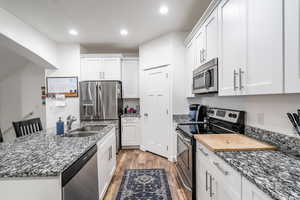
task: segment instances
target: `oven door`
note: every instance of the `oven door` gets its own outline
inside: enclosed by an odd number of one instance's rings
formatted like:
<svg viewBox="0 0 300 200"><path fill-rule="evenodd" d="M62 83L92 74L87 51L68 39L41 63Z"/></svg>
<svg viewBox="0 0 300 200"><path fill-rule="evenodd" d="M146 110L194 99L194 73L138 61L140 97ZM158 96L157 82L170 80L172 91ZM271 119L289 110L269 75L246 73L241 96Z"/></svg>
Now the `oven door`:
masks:
<svg viewBox="0 0 300 200"><path fill-rule="evenodd" d="M192 155L193 157L192 150L192 139L187 137L180 133L180 131L177 131L177 159L176 166L177 174L178 178L182 185L184 189L187 199L192 199L192 194L193 166Z"/></svg>

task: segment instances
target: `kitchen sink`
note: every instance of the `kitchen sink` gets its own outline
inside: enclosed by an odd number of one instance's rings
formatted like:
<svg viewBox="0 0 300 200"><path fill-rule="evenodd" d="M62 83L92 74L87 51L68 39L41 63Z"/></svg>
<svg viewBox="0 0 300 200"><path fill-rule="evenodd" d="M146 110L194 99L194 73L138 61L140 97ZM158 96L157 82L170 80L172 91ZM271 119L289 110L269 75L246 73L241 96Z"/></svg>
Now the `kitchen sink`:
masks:
<svg viewBox="0 0 300 200"><path fill-rule="evenodd" d="M85 137L92 136L98 134L99 134L99 132L93 131L94 132L82 131L74 131L66 134L64 134L64 137Z"/></svg>
<svg viewBox="0 0 300 200"><path fill-rule="evenodd" d="M99 132L107 126L108 125L87 125L80 128L76 129L73 130L68 133L64 134L63 137L86 137L95 135L101 133Z"/></svg>

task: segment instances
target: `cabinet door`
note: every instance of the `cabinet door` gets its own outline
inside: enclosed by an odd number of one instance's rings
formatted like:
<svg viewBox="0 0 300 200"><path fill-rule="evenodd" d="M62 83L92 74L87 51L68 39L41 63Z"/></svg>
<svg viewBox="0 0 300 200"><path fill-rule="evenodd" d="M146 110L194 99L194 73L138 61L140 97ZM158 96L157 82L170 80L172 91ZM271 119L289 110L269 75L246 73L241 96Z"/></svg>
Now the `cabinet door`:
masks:
<svg viewBox="0 0 300 200"><path fill-rule="evenodd" d="M124 124L123 126L122 139L122 143L124 146L128 146L139 145L138 143L138 139L137 126L134 124Z"/></svg>
<svg viewBox="0 0 300 200"><path fill-rule="evenodd" d="M104 79L107 80L121 80L121 62L120 58L102 58L101 61L101 66L103 67L104 71Z"/></svg>
<svg viewBox="0 0 300 200"><path fill-rule="evenodd" d="M122 80L123 86L122 84L123 90L123 97L126 98L139 98L139 80L138 82L139 76L139 63L137 59L135 60L123 60L122 65Z"/></svg>
<svg viewBox="0 0 300 200"><path fill-rule="evenodd" d="M214 58L218 57L218 15L217 8L210 16L206 21L204 25L206 39L206 49L204 53L204 58L205 62L206 62Z"/></svg>
<svg viewBox="0 0 300 200"><path fill-rule="evenodd" d="M196 36L196 57L195 55L196 60L195 64L196 64L195 68L199 67L199 66L205 62L205 56L206 46L206 42L205 29L203 28L201 28Z"/></svg>
<svg viewBox="0 0 300 200"><path fill-rule="evenodd" d="M246 16L245 8L246 4L245 0L223 0L220 4L218 9L219 25L219 47L220 51L219 58L219 95L222 96L231 95L235 95L239 94L238 87L238 69L245 66L246 56Z"/></svg>
<svg viewBox="0 0 300 200"><path fill-rule="evenodd" d="M103 70L101 67L101 65L100 58L82 58L81 61L81 73L80 75L81 81L88 80L98 80L102 78L103 78Z"/></svg>
<svg viewBox="0 0 300 200"><path fill-rule="evenodd" d="M300 86L300 43L299 39L300 31L299 33L300 27L299 28L300 20L300 0L288 0L284 1L285 5L285 17L284 15L285 23L285 79L285 93L299 93L300 89L299 84Z"/></svg>
<svg viewBox="0 0 300 200"><path fill-rule="evenodd" d="M186 71L185 69L186 85L187 90L186 96L188 97L192 97L195 95L192 93L193 87L193 73L194 65L195 57L194 59L195 51L194 44L193 46L194 41L193 41L186 47L185 52L185 63Z"/></svg>
<svg viewBox="0 0 300 200"><path fill-rule="evenodd" d="M239 87L243 88L246 87L246 94L252 95L253 94L266 94L283 93L283 0L247 0L247 58L246 71L240 71L239 77L243 80L239 80Z"/></svg>
<svg viewBox="0 0 300 200"><path fill-rule="evenodd" d="M196 174L197 178L196 177L197 199L200 200L207 200L211 199L210 186L210 178L211 173L209 171L208 158L209 160L208 155L205 154L205 155L198 149L197 148L197 153L196 170L197 170Z"/></svg>
<svg viewBox="0 0 300 200"><path fill-rule="evenodd" d="M254 185L244 178L242 178L242 195L243 200L270 200L273 199L266 194L260 190Z"/></svg>

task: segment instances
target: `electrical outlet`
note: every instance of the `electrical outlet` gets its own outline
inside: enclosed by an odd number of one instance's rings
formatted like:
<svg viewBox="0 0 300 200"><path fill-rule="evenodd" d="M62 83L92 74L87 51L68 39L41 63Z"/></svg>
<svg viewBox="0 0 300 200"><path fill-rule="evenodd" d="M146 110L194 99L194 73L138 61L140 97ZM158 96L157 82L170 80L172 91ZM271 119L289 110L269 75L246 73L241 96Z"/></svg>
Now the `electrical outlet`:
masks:
<svg viewBox="0 0 300 200"><path fill-rule="evenodd" d="M257 121L259 125L264 125L265 123L265 118L264 113L258 113L257 116Z"/></svg>

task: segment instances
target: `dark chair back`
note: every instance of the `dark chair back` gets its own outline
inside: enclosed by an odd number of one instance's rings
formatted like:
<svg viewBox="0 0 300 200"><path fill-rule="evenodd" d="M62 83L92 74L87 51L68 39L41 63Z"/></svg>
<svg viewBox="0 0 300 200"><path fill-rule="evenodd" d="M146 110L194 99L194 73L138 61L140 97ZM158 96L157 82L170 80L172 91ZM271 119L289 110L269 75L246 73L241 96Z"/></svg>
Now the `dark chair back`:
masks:
<svg viewBox="0 0 300 200"><path fill-rule="evenodd" d="M13 122L13 126L16 134L16 137L20 137L32 134L33 133L38 132L42 130L43 130L40 118L33 118L35 119L31 119L17 122Z"/></svg>
<svg viewBox="0 0 300 200"><path fill-rule="evenodd" d="M4 142L3 141L3 138L2 133L0 128L0 143Z"/></svg>

